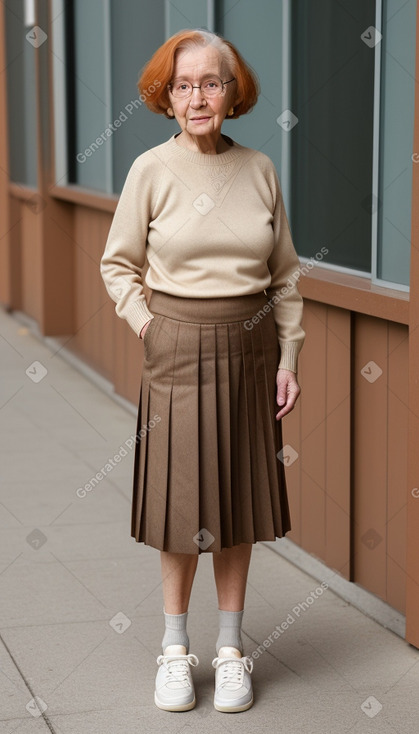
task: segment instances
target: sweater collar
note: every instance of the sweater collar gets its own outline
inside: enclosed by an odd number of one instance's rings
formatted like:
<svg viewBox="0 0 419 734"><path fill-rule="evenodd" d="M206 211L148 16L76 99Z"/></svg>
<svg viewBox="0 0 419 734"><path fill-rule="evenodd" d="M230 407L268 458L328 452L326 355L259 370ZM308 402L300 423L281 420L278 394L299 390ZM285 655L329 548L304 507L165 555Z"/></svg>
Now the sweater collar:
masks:
<svg viewBox="0 0 419 734"><path fill-rule="evenodd" d="M228 163L236 159L242 147L228 136L224 135L223 136L231 145L231 149L219 154L205 154L198 152L192 151L185 147L178 144L175 138L179 133L175 133L167 142L169 149L180 157L191 162L203 165L218 165Z"/></svg>

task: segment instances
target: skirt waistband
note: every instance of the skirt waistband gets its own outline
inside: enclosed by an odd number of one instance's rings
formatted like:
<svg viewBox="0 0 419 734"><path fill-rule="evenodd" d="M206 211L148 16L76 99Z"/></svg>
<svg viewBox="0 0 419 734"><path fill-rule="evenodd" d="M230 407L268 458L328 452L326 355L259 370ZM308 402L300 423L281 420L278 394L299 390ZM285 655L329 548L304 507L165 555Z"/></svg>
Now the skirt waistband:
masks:
<svg viewBox="0 0 419 734"><path fill-rule="evenodd" d="M220 323L245 320L251 318L268 303L268 298L265 291L245 295L209 298L182 297L155 290L153 290L150 297L149 308L151 312L181 321L197 323Z"/></svg>

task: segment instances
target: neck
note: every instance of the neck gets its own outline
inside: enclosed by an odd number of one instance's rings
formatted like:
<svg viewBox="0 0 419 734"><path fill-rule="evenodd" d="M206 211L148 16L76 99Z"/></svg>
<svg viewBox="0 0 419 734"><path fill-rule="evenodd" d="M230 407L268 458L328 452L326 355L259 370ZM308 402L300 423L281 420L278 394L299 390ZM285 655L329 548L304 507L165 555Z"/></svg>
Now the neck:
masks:
<svg viewBox="0 0 419 734"><path fill-rule="evenodd" d="M197 152L204 154L217 154L222 153L230 149L229 144L224 139L221 134L221 131L206 135L192 135L185 130L183 130L176 138L177 143L191 150Z"/></svg>

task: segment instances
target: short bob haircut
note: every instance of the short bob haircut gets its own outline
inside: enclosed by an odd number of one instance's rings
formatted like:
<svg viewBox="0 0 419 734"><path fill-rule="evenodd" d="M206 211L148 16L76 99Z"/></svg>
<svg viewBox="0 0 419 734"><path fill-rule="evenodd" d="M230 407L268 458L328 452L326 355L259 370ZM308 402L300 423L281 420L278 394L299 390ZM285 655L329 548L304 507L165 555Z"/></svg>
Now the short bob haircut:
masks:
<svg viewBox="0 0 419 734"><path fill-rule="evenodd" d="M236 79L236 94L234 106L234 114L228 116L228 119L235 119L250 111L256 103L260 91L259 82L256 74L253 70L245 61L233 44L215 33L199 29L182 30L172 36L161 46L157 50L143 68L137 84L141 97L149 109L158 114L163 114L169 119L175 119L167 114L167 108L171 106L167 86L171 82L175 63L176 52L182 50L191 50L211 45L219 51L223 65Z"/></svg>

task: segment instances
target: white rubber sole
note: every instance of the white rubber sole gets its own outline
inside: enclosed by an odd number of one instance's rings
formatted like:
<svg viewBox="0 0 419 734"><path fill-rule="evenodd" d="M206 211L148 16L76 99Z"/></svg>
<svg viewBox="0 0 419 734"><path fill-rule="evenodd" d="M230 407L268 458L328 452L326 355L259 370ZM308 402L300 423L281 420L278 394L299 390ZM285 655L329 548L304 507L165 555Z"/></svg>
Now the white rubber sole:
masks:
<svg viewBox="0 0 419 734"><path fill-rule="evenodd" d="M186 711L190 710L194 708L196 704L196 698L194 697L193 701L185 704L165 704L159 701L159 700L155 691L154 697L154 701L157 707L162 710L171 711Z"/></svg>
<svg viewBox="0 0 419 734"><path fill-rule="evenodd" d="M214 702L214 708L218 711L228 713L232 713L241 712L249 709L253 704L253 696L252 699L247 703L240 706L233 706L219 705Z"/></svg>

